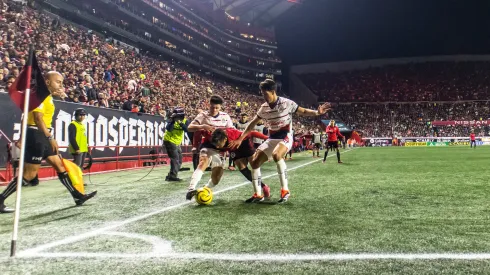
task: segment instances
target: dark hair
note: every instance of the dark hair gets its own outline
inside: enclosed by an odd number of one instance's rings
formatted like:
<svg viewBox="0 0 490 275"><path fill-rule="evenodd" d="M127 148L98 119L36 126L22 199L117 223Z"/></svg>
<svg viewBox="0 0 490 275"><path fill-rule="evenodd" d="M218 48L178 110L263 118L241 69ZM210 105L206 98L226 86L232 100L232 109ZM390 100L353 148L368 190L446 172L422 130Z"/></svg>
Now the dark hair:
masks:
<svg viewBox="0 0 490 275"><path fill-rule="evenodd" d="M210 104L214 104L218 105L216 104L222 105L224 101L224 99L220 96L216 95L212 95L214 96L211 96L210 100Z"/></svg>
<svg viewBox="0 0 490 275"><path fill-rule="evenodd" d="M212 133L211 140L211 144L216 145L221 141L226 138L227 138L227 134L225 130L221 129L217 129Z"/></svg>
<svg viewBox="0 0 490 275"><path fill-rule="evenodd" d="M276 83L271 79L267 79L260 83L259 88L263 91L276 91Z"/></svg>

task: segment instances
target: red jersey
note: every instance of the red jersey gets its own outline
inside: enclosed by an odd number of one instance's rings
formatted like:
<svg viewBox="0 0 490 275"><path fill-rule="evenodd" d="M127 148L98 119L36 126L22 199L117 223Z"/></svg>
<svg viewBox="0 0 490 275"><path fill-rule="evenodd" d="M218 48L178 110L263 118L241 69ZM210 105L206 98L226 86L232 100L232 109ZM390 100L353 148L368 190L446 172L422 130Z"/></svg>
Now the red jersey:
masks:
<svg viewBox="0 0 490 275"><path fill-rule="evenodd" d="M227 128L225 129L227 136L228 140L226 146L228 146L228 142L236 140L239 139L242 134L242 132L234 128ZM251 141L250 137L255 138L263 139L265 140L269 138L269 137L261 133L256 131L253 131L248 134L246 138L243 142L247 142L251 143ZM212 132L202 131L201 130L204 141L205 142L210 142L211 140ZM230 151L229 148L222 148L221 151ZM238 149L237 147L235 150Z"/></svg>
<svg viewBox="0 0 490 275"><path fill-rule="evenodd" d="M326 131L328 138L328 142L333 142L338 141L338 136L344 138L344 137L340 132L339 128L336 126L331 127L333 126L328 125L326 129Z"/></svg>
<svg viewBox="0 0 490 275"><path fill-rule="evenodd" d="M475 134L473 133L470 134L470 139L471 141L475 141Z"/></svg>

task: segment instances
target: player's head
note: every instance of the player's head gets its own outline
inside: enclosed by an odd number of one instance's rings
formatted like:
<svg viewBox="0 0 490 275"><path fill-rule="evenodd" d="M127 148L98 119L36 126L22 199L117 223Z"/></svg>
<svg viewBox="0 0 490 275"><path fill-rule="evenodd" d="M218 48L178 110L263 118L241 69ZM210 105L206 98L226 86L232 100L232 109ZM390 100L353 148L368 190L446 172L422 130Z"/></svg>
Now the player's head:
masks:
<svg viewBox="0 0 490 275"><path fill-rule="evenodd" d="M218 149L220 149L224 147L225 146L228 139L227 136L226 131L222 129L216 129L212 134L211 139L211 143Z"/></svg>
<svg viewBox="0 0 490 275"><path fill-rule="evenodd" d="M241 120L242 122L246 122L248 119L248 115L246 113L242 113L241 116Z"/></svg>
<svg viewBox="0 0 490 275"><path fill-rule="evenodd" d="M46 74L46 84L51 94L55 95L59 95L63 93L64 91L63 82L64 78L63 77L59 72L55 71L51 71Z"/></svg>
<svg viewBox="0 0 490 275"><path fill-rule="evenodd" d="M272 104L270 103L274 103L277 99L276 90L276 83L272 80L270 79L266 79L266 80L260 83L259 87L262 94L267 103Z"/></svg>
<svg viewBox="0 0 490 275"><path fill-rule="evenodd" d="M222 97L217 95L212 95L209 101L210 105L209 108L209 112L211 116L216 116L220 112L222 105L224 101Z"/></svg>
<svg viewBox="0 0 490 275"><path fill-rule="evenodd" d="M75 110L74 115L75 119L80 122L84 122L83 121L86 117L87 113L86 113L85 109L81 108L79 108Z"/></svg>
<svg viewBox="0 0 490 275"><path fill-rule="evenodd" d="M335 127L335 120L332 119L332 121L331 119L329 125L333 127L334 125Z"/></svg>

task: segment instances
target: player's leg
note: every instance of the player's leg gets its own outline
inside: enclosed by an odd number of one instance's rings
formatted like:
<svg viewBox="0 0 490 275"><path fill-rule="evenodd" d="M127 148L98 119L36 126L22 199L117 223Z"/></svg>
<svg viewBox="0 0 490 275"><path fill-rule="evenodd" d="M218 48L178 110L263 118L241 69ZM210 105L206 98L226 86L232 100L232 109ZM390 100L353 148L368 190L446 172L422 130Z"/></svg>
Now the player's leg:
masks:
<svg viewBox="0 0 490 275"><path fill-rule="evenodd" d="M283 155L284 155L288 152L289 148L284 142L279 142L276 146L272 154L273 159L276 163L277 170L281 186L281 197L279 201L280 202L286 202L289 197L290 192L289 192L287 176L287 167L285 162L283 159Z"/></svg>
<svg viewBox="0 0 490 275"><path fill-rule="evenodd" d="M338 163L342 163L342 161L340 159L340 152L338 147L337 146L336 151L338 162Z"/></svg>
<svg viewBox="0 0 490 275"><path fill-rule="evenodd" d="M324 154L323 163L325 163L327 158L329 149L331 149L331 144L329 141L326 145L326 146Z"/></svg>
<svg viewBox="0 0 490 275"><path fill-rule="evenodd" d="M272 148L271 148L268 140L259 146L259 147L254 154L250 162L252 169L252 184L254 192L253 196L245 201L248 203L253 202L262 201L264 198L262 194L260 186L261 178L261 173L260 168L263 163L267 162L269 158L267 153L271 154Z"/></svg>
<svg viewBox="0 0 490 275"><path fill-rule="evenodd" d="M253 181L252 176L252 171L247 167L248 163L252 161L253 157L253 153L251 156L237 159L234 160L236 166L244 177L251 182ZM265 198L270 198L270 187L264 183L262 182L264 181L260 180L260 184Z"/></svg>
<svg viewBox="0 0 490 275"><path fill-rule="evenodd" d="M211 171L211 177L207 184L204 186L211 189L215 187L220 181L224 172L224 171L223 167L219 167L219 166L217 167L213 167Z"/></svg>
<svg viewBox="0 0 490 275"><path fill-rule="evenodd" d="M52 166L56 170L58 177L60 181L70 193L74 200L77 205L81 205L88 200L94 197L97 193L97 191L92 192L88 194L83 194L74 188L72 183L64 167L60 157L57 155L51 155L46 158L46 162Z"/></svg>
<svg viewBox="0 0 490 275"><path fill-rule="evenodd" d="M192 148L191 153L192 151L192 155L193 169L195 170L197 169L199 162L199 153L197 149L198 148Z"/></svg>
<svg viewBox="0 0 490 275"><path fill-rule="evenodd" d="M235 171L235 166L232 155L233 154L229 153L229 158L228 169L232 171Z"/></svg>
<svg viewBox="0 0 490 275"><path fill-rule="evenodd" d="M191 179L186 196L187 201L192 199L192 198L195 194L195 190L197 185L201 179L204 172L209 165L210 163L210 157L208 154L210 153L208 149L207 148L203 148L200 153L199 160L199 162L191 177Z"/></svg>

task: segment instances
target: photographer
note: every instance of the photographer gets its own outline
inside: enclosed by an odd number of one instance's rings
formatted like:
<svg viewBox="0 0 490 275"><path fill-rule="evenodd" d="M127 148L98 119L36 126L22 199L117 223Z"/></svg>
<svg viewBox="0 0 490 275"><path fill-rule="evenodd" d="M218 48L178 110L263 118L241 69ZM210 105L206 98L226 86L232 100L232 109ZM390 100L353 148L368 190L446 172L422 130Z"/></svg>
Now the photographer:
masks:
<svg viewBox="0 0 490 275"><path fill-rule="evenodd" d="M183 108L178 107L173 110L170 120L167 124L166 129L164 136L164 145L167 153L170 159L170 169L169 173L166 178L166 181L182 181L178 177L178 173L182 164L182 151L180 146L182 142L184 137L184 133L188 131L189 121L185 117L185 112Z"/></svg>

